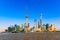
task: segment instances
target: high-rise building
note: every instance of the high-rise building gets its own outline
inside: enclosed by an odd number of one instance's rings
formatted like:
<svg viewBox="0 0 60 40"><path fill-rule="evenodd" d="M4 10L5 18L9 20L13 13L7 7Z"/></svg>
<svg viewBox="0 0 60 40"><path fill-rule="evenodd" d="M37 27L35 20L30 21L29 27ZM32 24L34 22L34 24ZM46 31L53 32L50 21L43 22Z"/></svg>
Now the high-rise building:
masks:
<svg viewBox="0 0 60 40"><path fill-rule="evenodd" d="M38 20L34 19L34 27L37 28L37 21Z"/></svg>
<svg viewBox="0 0 60 40"><path fill-rule="evenodd" d="M46 27L47 32L48 31L49 25L47 22Z"/></svg>
<svg viewBox="0 0 60 40"><path fill-rule="evenodd" d="M26 23L25 27L28 28L28 11L27 9L26 16Z"/></svg>
<svg viewBox="0 0 60 40"><path fill-rule="evenodd" d="M46 25L44 23L42 26L42 31L46 31Z"/></svg>
<svg viewBox="0 0 60 40"><path fill-rule="evenodd" d="M49 26L49 31L53 31L52 32L56 29L55 28L54 24L51 24L50 28Z"/></svg>
<svg viewBox="0 0 60 40"><path fill-rule="evenodd" d="M38 22L38 28L40 28L39 21Z"/></svg>
<svg viewBox="0 0 60 40"><path fill-rule="evenodd" d="M19 28L19 31L22 32L24 31L24 27L22 23Z"/></svg>
<svg viewBox="0 0 60 40"><path fill-rule="evenodd" d="M40 15L40 27L42 31L42 12Z"/></svg>

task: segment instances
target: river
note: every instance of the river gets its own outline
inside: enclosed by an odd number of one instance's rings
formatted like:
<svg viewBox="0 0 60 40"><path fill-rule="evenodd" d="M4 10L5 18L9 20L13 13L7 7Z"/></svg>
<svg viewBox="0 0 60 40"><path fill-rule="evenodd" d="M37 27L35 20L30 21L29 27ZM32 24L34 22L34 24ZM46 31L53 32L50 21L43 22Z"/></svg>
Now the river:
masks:
<svg viewBox="0 0 60 40"><path fill-rule="evenodd" d="M20 32L22 33L0 33L0 40L60 40L60 32L40 32L42 33L34 32L24 33Z"/></svg>

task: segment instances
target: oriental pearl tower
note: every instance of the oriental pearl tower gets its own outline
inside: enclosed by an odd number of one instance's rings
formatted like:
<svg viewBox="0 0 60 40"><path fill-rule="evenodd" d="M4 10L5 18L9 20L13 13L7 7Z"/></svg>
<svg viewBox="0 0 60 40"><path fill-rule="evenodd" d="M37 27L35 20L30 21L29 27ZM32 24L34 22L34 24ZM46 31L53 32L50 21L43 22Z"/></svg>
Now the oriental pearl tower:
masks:
<svg viewBox="0 0 60 40"><path fill-rule="evenodd" d="M28 9L26 12L26 28L28 28Z"/></svg>

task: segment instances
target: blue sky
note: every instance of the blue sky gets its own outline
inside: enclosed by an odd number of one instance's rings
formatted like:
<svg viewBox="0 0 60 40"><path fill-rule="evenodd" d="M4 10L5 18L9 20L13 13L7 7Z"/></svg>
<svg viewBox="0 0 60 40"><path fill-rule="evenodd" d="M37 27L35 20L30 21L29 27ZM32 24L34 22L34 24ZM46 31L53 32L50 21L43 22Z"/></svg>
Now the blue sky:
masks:
<svg viewBox="0 0 60 40"><path fill-rule="evenodd" d="M3 28L1 27L6 28L11 24L21 24L25 23L25 19L27 7L28 9L29 22L31 26L34 25L34 19L37 19L39 22L40 14L41 12L43 15L43 24L49 23L50 24L54 23L57 29L59 29L60 27L59 23L60 25L60 0L0 0L0 28Z"/></svg>

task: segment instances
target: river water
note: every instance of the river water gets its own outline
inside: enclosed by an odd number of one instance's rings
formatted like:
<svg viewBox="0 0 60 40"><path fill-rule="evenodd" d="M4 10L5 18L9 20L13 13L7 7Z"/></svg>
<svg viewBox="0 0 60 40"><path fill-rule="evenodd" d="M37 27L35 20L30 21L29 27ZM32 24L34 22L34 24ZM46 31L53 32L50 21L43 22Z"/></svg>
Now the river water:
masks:
<svg viewBox="0 0 60 40"><path fill-rule="evenodd" d="M44 32L38 33L32 32L34 33L29 32L31 33L0 33L0 40L60 40L60 32Z"/></svg>

